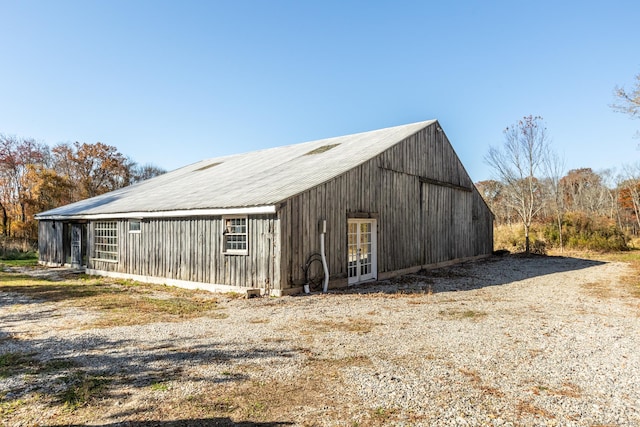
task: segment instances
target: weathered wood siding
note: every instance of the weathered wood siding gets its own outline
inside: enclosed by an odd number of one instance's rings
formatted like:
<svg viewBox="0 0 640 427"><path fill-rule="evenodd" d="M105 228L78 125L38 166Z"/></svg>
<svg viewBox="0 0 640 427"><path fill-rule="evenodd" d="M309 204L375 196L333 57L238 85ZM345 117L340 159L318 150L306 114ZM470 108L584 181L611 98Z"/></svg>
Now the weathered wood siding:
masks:
<svg viewBox="0 0 640 427"><path fill-rule="evenodd" d="M473 240L475 245L474 252L478 254L489 254L493 252L493 232L494 216L479 192L474 187L472 212L473 226Z"/></svg>
<svg viewBox="0 0 640 427"><path fill-rule="evenodd" d="M38 225L39 260L41 262L48 264L55 264L60 265L64 264L63 231L63 227L61 223L48 220L41 220Z"/></svg>
<svg viewBox="0 0 640 427"><path fill-rule="evenodd" d="M252 288L273 289L279 282L279 226L277 218L273 215L248 215L248 255L229 255L223 253L223 224L222 217L171 218L142 220L140 233L129 232L129 220L117 220L118 250L118 262L95 260L93 251L94 233L93 222L89 228L89 239L90 245L89 268L104 271L165 278L195 282L230 285Z"/></svg>
<svg viewBox="0 0 640 427"><path fill-rule="evenodd" d="M303 267L310 254L319 251L319 234L317 230L319 220L327 220L326 253L331 279L347 278L347 217L369 216L377 219L378 230L377 241L378 273L389 272L492 253L492 215L473 184L448 140L436 123L344 174L291 198L284 203L278 212L282 229L282 275L285 288L298 286L304 282Z"/></svg>
<svg viewBox="0 0 640 427"><path fill-rule="evenodd" d="M472 192L427 183L423 183L423 201L422 212L425 223L421 233L424 253L425 263L439 263L449 260L463 258L476 255L473 228L472 210L473 198Z"/></svg>

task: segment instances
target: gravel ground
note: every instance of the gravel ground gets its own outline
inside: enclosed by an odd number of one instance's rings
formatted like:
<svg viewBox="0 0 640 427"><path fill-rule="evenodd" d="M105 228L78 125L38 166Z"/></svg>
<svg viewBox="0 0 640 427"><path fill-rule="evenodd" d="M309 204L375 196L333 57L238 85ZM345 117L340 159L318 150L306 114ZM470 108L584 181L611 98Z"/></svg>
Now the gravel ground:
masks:
<svg viewBox="0 0 640 427"><path fill-rule="evenodd" d="M182 402L219 402L227 396L249 399L262 392L254 412L228 410L227 416L171 425L217 425L227 421L261 420L266 425L303 425L574 426L639 426L640 418L640 300L630 295L619 279L631 273L626 264L557 257L522 257L507 256L419 274L324 295L220 300L227 318L201 318L183 322L100 329L83 328L96 314L61 304L35 301L16 294L0 293L0 355L10 352L34 353L42 360L66 361L87 373L118 379L109 384L109 392L86 421L95 425L140 425L141 420L178 420L171 408ZM34 393L54 395L61 383L55 375L0 377L0 396L5 405ZM58 414L44 403L6 416L5 425L52 425Z"/></svg>

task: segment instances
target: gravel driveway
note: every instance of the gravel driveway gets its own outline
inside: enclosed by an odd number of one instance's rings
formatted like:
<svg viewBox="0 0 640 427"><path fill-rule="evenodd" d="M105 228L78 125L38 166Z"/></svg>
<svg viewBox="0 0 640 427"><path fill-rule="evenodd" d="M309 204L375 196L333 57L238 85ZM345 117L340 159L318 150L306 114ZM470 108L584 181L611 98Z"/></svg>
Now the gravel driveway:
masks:
<svg viewBox="0 0 640 427"><path fill-rule="evenodd" d="M268 425L301 425L576 426L640 426L640 299L630 295L620 279L632 273L626 264L557 257L521 257L507 256L424 273L331 294L243 300L224 297L220 304L227 317L100 329L84 329L94 313L56 303L36 302L19 295L0 292L0 354L11 352L35 353L42 360L71 361L70 366L96 378L112 379L99 399L69 415L46 405L46 399L14 411L5 410L11 403L34 394L55 395L61 373L0 378L5 425L64 425L59 419L79 424L148 426L227 425L240 422Z"/></svg>

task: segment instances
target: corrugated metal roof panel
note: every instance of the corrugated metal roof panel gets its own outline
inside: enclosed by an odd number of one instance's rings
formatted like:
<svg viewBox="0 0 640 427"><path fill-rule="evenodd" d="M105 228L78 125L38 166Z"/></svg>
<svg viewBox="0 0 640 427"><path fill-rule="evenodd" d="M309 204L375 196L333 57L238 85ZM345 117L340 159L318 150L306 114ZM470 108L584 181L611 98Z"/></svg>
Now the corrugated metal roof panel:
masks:
<svg viewBox="0 0 640 427"><path fill-rule="evenodd" d="M237 208L274 205L292 196L341 174L374 157L404 139L435 122L432 120L367 132L211 159L201 161L134 185L39 214L37 218L107 214L120 214L132 212L160 212L165 211Z"/></svg>

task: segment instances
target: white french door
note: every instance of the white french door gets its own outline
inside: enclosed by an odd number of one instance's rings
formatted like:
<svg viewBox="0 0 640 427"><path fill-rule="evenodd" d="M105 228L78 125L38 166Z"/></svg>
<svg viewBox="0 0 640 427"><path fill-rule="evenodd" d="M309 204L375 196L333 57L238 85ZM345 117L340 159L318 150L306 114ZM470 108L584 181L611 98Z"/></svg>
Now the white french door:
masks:
<svg viewBox="0 0 640 427"><path fill-rule="evenodd" d="M348 285L370 280L375 280L377 276L376 235L376 219L348 219Z"/></svg>

